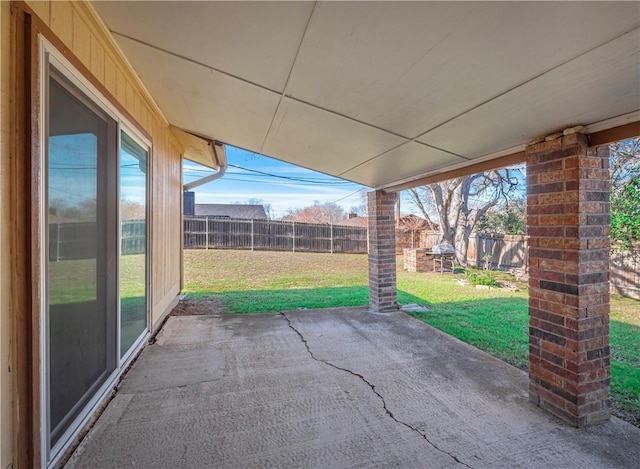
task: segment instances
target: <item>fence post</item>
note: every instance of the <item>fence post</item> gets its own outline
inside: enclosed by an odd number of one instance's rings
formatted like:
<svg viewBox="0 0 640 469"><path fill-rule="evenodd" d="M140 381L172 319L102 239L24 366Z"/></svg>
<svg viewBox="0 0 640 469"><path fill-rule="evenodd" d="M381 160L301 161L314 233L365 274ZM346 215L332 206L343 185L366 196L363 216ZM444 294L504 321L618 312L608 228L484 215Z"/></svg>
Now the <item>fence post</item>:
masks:
<svg viewBox="0 0 640 469"><path fill-rule="evenodd" d="M208 216L206 216L205 219L205 249L208 250L209 246L209 231Z"/></svg>
<svg viewBox="0 0 640 469"><path fill-rule="evenodd" d="M254 219L251 219L251 251L254 251Z"/></svg>
<svg viewBox="0 0 640 469"><path fill-rule="evenodd" d="M295 251L295 222L292 222L292 249L294 253Z"/></svg>
<svg viewBox="0 0 640 469"><path fill-rule="evenodd" d="M56 262L58 262L60 261L60 257L59 253L60 249L60 223L57 223L57 227L56 244Z"/></svg>
<svg viewBox="0 0 640 469"><path fill-rule="evenodd" d="M333 225L331 222L330 227L330 253L334 254L334 246L333 229Z"/></svg>

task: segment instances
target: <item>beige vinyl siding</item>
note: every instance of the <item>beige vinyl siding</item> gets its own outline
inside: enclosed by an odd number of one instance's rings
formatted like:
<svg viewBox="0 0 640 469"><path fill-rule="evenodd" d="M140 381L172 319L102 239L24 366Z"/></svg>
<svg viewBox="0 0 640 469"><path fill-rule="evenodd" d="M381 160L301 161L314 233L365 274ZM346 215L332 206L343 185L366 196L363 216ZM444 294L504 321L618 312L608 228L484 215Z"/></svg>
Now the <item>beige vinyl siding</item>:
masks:
<svg viewBox="0 0 640 469"><path fill-rule="evenodd" d="M29 5L91 73L152 138L151 195L151 255L152 263L151 276L152 288L151 292L152 326L156 326L168 309L175 301L180 289L181 255L181 231L179 222L181 214L181 155L183 150L168 128L168 123L146 91L135 73L114 42L106 28L90 5L85 2L27 2Z"/></svg>

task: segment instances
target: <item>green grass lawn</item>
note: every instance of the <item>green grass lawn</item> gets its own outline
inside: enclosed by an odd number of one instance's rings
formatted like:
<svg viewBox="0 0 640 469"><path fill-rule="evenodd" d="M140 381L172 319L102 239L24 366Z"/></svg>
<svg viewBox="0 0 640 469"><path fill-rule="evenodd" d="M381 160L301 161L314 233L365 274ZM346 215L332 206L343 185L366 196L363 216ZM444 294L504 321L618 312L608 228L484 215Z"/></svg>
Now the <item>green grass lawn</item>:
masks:
<svg viewBox="0 0 640 469"><path fill-rule="evenodd" d="M185 291L189 293L191 299L214 297L224 302L226 313L250 313L345 306L364 306L368 304L367 255L362 255L216 250L185 250ZM519 284L520 291L487 290L459 284L457 280L465 275L414 273L404 271L399 257L397 273L398 299L401 304L416 303L429 306L429 311L412 314L417 318L449 334L488 352L522 369L526 369L528 361L528 294L526 284ZM611 368L611 388L616 414L640 427L640 301L612 295L610 322ZM494 273L499 280L515 281L507 274Z"/></svg>
<svg viewBox="0 0 640 469"><path fill-rule="evenodd" d="M96 286L96 259L80 259L78 260L64 260L56 262L50 262L48 266L51 283L49 287L50 303L54 304L77 303L95 300L97 295ZM120 293L122 297L139 297L145 295L145 276L146 260L144 255L133 254L121 256L120 275Z"/></svg>

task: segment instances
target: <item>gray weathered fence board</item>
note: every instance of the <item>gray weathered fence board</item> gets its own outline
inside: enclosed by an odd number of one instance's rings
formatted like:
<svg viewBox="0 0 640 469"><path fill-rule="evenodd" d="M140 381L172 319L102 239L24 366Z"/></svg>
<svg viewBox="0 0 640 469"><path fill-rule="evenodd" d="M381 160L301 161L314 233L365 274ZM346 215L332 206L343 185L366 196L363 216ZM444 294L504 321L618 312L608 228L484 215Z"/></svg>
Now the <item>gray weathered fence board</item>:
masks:
<svg viewBox="0 0 640 469"><path fill-rule="evenodd" d="M217 249L240 249L263 250L309 252L326 252L367 253L367 228L334 225L314 224L265 220L241 220L199 217L185 217L184 222L184 248Z"/></svg>

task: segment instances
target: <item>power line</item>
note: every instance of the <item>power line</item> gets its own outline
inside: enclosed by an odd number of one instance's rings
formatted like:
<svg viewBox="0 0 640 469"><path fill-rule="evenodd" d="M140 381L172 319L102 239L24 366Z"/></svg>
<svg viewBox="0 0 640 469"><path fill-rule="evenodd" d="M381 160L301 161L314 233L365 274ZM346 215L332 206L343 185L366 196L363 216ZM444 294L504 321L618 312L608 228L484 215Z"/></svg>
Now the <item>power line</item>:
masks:
<svg viewBox="0 0 640 469"><path fill-rule="evenodd" d="M236 165L231 164L227 166L236 168L242 170L262 175L279 178L300 181L312 182L316 183L329 183L348 184L351 182L341 180L335 181L322 178L309 177L309 178L294 177L278 175L273 174L258 170L243 167Z"/></svg>
<svg viewBox="0 0 640 469"><path fill-rule="evenodd" d="M246 179L230 177L225 177L224 180L227 181L250 182L251 183L265 183L284 186L298 186L302 185L317 186L317 183L310 183L291 181L287 182L283 181L257 181L254 179ZM240 174L238 173L225 173L228 174Z"/></svg>
<svg viewBox="0 0 640 469"><path fill-rule="evenodd" d="M295 177L279 175L257 170L242 167L237 165L229 164L228 167L233 167L240 170L249 172L254 174L246 174L228 171L227 174L236 174L245 176L260 177L269 177L296 182L300 182L309 184L326 185L346 185L353 184L352 182L340 180L333 180L324 178L306 177ZM211 173L211 171L197 168L189 168L184 171L190 173ZM224 178L228 180L230 178Z"/></svg>
<svg viewBox="0 0 640 469"><path fill-rule="evenodd" d="M328 202L331 204L336 203L343 200L348 198L362 191L362 189L359 189L349 194L348 195L331 202Z"/></svg>

